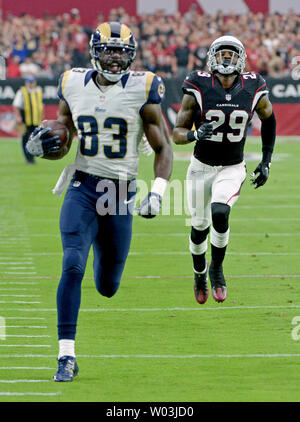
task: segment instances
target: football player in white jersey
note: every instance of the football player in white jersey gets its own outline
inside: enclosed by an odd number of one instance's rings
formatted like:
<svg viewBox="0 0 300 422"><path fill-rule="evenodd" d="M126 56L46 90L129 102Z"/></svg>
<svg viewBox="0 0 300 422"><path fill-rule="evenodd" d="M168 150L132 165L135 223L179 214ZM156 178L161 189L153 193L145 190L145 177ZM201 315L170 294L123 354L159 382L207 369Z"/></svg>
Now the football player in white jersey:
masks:
<svg viewBox="0 0 300 422"><path fill-rule="evenodd" d="M61 194L68 182L72 179L67 191L61 211L60 228L64 254L62 274L57 293L58 329L59 349L57 373L53 377L53 381L72 381L78 370L75 355L75 338L81 293L81 285L90 248L94 250L94 277L97 290L104 296L112 297L118 289L131 242L132 216L136 186L135 179L138 169L138 147L144 132L155 154L154 167L155 179L149 194L141 203L138 212L142 217L151 218L159 214L162 197L171 173L173 156L167 128L162 113L160 104L164 96L164 85L161 78L150 72L131 72L130 66L136 55L137 44L129 28L117 22L108 22L100 25L92 35L90 45L93 69L75 68L64 73L60 80L58 94L60 99L58 120L68 127L70 137L67 147L58 151L58 137L47 138L48 128L34 131L26 147L34 155L46 158L60 158L69 150L74 134L78 134L78 148L75 162L65 169L53 192Z"/></svg>
<svg viewBox="0 0 300 422"><path fill-rule="evenodd" d="M252 72L243 73L246 56L243 44L233 36L224 36L215 40L210 47L208 54L208 64L209 72L201 71L193 71L186 78L183 84L184 95L173 134L174 143L181 144L196 142L187 175L187 193L192 225L190 239L190 250L193 259L194 273L194 292L197 301L201 304L206 302L209 294L208 273L211 284L213 298L218 302L223 302L228 294L222 266L229 240L229 216L231 208L238 199L242 185L246 177L246 168L243 154L247 133L247 128L255 111L261 121L262 159L254 172L252 181L257 189L267 181L276 134L276 122L265 81L259 74ZM211 260L208 271L206 255L208 246L207 239L210 230ZM197 130L191 130L194 124Z"/></svg>

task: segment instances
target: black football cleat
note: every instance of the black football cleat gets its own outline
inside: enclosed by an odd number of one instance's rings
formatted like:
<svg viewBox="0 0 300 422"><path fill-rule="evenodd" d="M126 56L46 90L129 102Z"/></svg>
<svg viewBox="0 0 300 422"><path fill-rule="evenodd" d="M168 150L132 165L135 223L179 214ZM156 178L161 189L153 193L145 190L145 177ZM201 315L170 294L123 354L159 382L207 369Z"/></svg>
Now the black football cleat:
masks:
<svg viewBox="0 0 300 422"><path fill-rule="evenodd" d="M79 369L75 358L71 356L62 356L58 361L58 369L56 373L52 378L53 381L58 382L69 382L73 381L73 378L78 375Z"/></svg>
<svg viewBox="0 0 300 422"><path fill-rule="evenodd" d="M218 302L222 302L226 299L227 295L227 290L226 283L223 272L223 269L222 265L218 266L214 266L212 263L209 268L209 276L211 284L212 290L212 295L215 301Z"/></svg>
<svg viewBox="0 0 300 422"><path fill-rule="evenodd" d="M206 262L206 270L203 274L199 274L195 272L194 273L194 291L195 297L197 301L200 304L204 304L207 300L209 295L208 276L207 278L208 270L208 262Z"/></svg>

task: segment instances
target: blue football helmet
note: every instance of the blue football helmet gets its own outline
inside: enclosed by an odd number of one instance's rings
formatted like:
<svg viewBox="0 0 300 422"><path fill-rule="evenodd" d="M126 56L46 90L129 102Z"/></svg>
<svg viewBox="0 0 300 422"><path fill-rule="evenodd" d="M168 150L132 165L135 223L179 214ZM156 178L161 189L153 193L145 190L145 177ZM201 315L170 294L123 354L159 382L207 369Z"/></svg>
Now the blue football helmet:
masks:
<svg viewBox="0 0 300 422"><path fill-rule="evenodd" d="M120 80L123 75L129 72L129 68L136 56L137 44L131 31L126 25L118 22L109 22L99 25L91 37L90 46L91 61L94 68L100 72L106 79L112 82L116 82Z"/></svg>

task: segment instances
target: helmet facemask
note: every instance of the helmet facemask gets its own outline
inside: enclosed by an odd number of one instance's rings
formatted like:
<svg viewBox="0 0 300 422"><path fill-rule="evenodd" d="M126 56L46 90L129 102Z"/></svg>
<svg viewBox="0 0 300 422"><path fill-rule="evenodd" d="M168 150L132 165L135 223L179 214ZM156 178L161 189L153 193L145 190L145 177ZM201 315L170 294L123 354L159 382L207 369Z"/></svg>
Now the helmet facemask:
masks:
<svg viewBox="0 0 300 422"><path fill-rule="evenodd" d="M94 68L100 72L106 79L112 82L116 82L120 80L122 76L129 72L129 68L136 56L137 44L128 28L129 35L127 38L115 37L109 37L101 35L101 26L99 31L98 28L91 37L90 46L91 61Z"/></svg>
<svg viewBox="0 0 300 422"><path fill-rule="evenodd" d="M242 73L244 69L246 56L245 50L242 44L234 41L219 42L216 40L211 46L208 53L208 67L211 72L219 72L220 74L227 75L235 73ZM221 54L227 52L231 52L231 58L223 58Z"/></svg>

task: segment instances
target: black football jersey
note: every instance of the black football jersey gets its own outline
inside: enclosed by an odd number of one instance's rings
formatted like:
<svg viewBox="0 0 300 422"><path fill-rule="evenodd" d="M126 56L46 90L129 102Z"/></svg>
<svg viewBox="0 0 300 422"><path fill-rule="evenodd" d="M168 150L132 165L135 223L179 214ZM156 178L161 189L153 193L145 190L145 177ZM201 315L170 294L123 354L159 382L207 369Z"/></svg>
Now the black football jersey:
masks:
<svg viewBox="0 0 300 422"><path fill-rule="evenodd" d="M202 71L193 71L184 80L182 88L184 93L194 96L199 107L195 115L195 120L194 122L196 129L204 123L213 123L213 134L210 139L196 142L194 152L194 156L203 163L215 166L220 165L230 165L237 164L243 161L243 156L244 146L247 134L248 125L252 118L257 104L261 97L268 93L265 80L257 73L249 72L238 75L233 86L229 89L224 89L216 75Z"/></svg>

